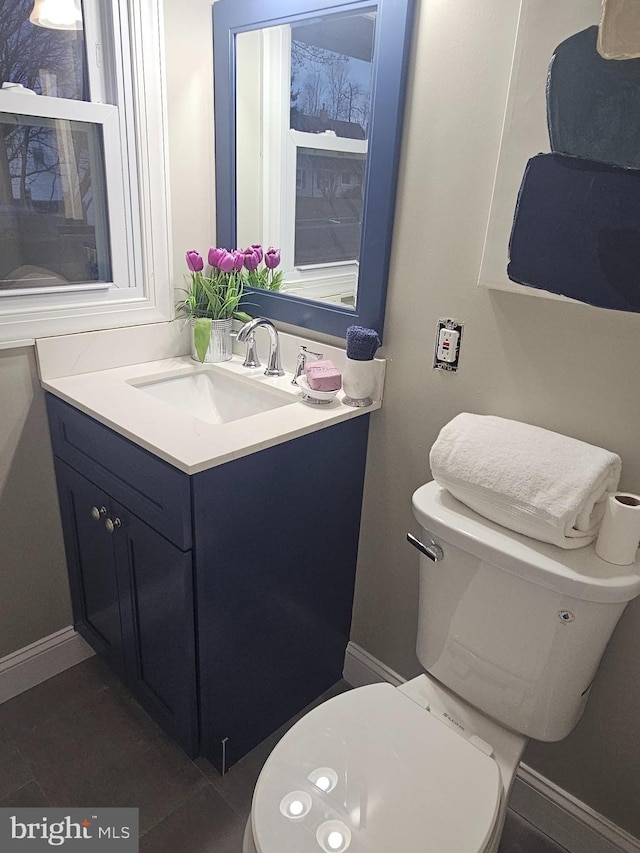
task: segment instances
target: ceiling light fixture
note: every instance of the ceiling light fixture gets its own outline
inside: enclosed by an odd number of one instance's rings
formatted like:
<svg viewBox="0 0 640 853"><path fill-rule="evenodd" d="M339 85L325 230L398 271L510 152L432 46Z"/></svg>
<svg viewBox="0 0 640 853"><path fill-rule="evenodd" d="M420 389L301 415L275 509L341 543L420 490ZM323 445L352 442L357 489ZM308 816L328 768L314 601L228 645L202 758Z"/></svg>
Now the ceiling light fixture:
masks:
<svg viewBox="0 0 640 853"><path fill-rule="evenodd" d="M35 0L34 7L29 19L35 25L46 28L58 30L79 30L83 29L82 11L80 5L80 0Z"/></svg>

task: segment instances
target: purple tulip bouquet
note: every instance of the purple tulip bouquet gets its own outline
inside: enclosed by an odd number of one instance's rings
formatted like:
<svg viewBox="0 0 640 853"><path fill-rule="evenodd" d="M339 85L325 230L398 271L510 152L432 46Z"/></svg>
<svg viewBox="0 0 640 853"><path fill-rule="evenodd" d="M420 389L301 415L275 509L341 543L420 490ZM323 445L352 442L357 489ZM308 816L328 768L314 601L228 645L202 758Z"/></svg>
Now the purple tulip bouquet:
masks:
<svg viewBox="0 0 640 853"><path fill-rule="evenodd" d="M210 342L213 321L231 320L239 311L244 289L244 278L242 272L244 264L244 254L238 250L231 252L224 249L211 248L208 253L209 275L204 275L204 260L198 252L193 250L187 251L185 257L190 273L191 283L185 298L178 303L178 307L193 320L195 349L199 360L204 362Z"/></svg>
<svg viewBox="0 0 640 853"><path fill-rule="evenodd" d="M200 361L204 361L211 336L212 321L229 320L235 317L245 322L251 318L240 309L245 285L278 292L282 281L282 272L276 270L280 263L280 251L272 247L265 251L256 243L244 251L238 249L210 248L207 257L210 270L208 275L204 274L204 259L196 250L186 251L186 262L190 273L191 283L185 298L178 303L178 308L194 321L194 346Z"/></svg>
<svg viewBox="0 0 640 853"><path fill-rule="evenodd" d="M208 261L211 269L209 277L204 275L204 260L198 252L193 250L186 252L186 260L191 276L191 285L184 300L178 306L192 317L219 320L232 318L237 310L242 299L244 282L241 272L243 268L244 254L238 250L231 252L223 249L211 248L208 254Z"/></svg>

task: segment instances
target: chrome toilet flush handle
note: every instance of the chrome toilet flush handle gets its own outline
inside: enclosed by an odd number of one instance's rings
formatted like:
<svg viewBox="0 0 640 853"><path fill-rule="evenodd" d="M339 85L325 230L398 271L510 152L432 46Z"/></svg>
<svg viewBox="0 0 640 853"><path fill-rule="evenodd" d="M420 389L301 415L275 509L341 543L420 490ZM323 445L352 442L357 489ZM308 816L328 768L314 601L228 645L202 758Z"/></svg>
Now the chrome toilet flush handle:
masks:
<svg viewBox="0 0 640 853"><path fill-rule="evenodd" d="M438 562L444 558L444 553L442 547L431 538L428 545L423 544L420 540L411 533L407 533L407 541L423 554L434 562Z"/></svg>

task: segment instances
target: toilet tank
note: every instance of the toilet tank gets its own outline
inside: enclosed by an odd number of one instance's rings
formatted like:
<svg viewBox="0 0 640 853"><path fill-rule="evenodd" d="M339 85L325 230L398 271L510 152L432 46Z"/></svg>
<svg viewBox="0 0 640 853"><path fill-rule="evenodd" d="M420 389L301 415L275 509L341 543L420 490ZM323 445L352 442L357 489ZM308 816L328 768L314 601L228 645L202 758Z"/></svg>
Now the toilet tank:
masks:
<svg viewBox="0 0 640 853"><path fill-rule="evenodd" d="M561 740L572 730L582 715L596 671L609 639L628 601L640 594L638 566L618 567L597 558L593 545L569 551L514 533L478 515L432 481L418 489L413 496L413 512L422 529L421 538L425 545L430 536L442 547L444 557L436 563L421 554L417 652L420 662L429 673L469 703L506 726L529 737L545 741Z"/></svg>

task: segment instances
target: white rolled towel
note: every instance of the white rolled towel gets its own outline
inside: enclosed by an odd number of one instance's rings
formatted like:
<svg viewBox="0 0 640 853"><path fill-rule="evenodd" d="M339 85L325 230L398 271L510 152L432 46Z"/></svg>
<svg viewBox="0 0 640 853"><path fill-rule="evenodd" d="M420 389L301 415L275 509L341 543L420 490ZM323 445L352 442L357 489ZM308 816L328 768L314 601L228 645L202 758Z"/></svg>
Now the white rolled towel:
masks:
<svg viewBox="0 0 640 853"><path fill-rule="evenodd" d="M621 459L617 454L570 437L527 424L498 417L462 413L444 426L430 452L430 464L434 479L458 499L481 515L512 530L566 549L579 548L592 542L597 535L607 498L617 490L621 472Z"/></svg>

